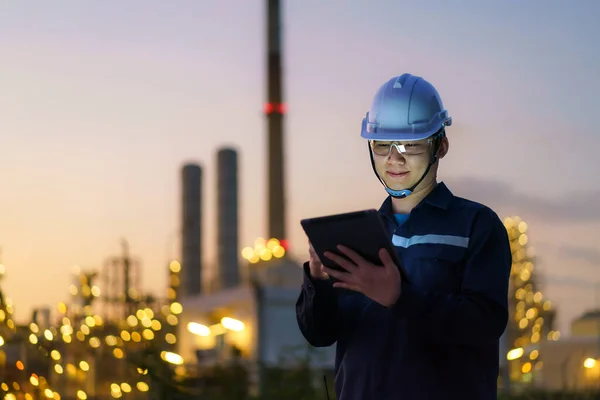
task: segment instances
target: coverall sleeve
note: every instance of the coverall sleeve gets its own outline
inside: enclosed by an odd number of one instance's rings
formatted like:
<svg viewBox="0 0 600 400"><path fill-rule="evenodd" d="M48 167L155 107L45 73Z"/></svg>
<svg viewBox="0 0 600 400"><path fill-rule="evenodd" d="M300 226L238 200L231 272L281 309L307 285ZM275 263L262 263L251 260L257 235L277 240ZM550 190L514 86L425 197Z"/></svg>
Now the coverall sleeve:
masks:
<svg viewBox="0 0 600 400"><path fill-rule="evenodd" d="M512 263L512 256L507 231L495 212L488 208L483 208L475 220L470 238L460 293L446 294L432 292L426 293L417 291L408 283L402 281L400 298L390 309L397 315L416 321L422 330L436 342L451 344L477 344L497 340L503 333L508 321L508 294L509 280Z"/></svg>
<svg viewBox="0 0 600 400"><path fill-rule="evenodd" d="M304 280L300 294L296 304L296 313L298 325L305 339L312 345L316 347L326 347L335 343L337 339L338 322L338 305L335 290L330 279L324 280L314 279L310 277L309 263L307 262L303 265L304 273Z"/></svg>

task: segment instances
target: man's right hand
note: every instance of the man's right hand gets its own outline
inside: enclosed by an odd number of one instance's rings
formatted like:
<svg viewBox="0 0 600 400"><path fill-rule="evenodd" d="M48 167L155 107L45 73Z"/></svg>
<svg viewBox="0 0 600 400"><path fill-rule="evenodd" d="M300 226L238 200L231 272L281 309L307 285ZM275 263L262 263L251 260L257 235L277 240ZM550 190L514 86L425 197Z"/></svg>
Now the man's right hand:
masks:
<svg viewBox="0 0 600 400"><path fill-rule="evenodd" d="M310 257L309 262L310 274L312 278L325 280L329 278L328 274L323 271L323 265L320 260L310 241L309 242L309 255Z"/></svg>

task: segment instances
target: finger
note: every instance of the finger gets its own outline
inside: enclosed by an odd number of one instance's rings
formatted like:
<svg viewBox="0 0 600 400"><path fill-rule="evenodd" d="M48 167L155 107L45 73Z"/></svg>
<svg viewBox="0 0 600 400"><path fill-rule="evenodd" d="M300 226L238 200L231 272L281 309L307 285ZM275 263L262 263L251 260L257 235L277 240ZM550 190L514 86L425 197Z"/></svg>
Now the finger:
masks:
<svg viewBox="0 0 600 400"><path fill-rule="evenodd" d="M369 262L353 250L345 246L339 244L338 248L341 252L348 256L355 264L359 266L362 265L370 265L371 263Z"/></svg>
<svg viewBox="0 0 600 400"><path fill-rule="evenodd" d="M339 288L351 290L353 291L363 293L357 285L343 282L335 282L333 285L334 288Z"/></svg>
<svg viewBox="0 0 600 400"><path fill-rule="evenodd" d="M357 268L357 266L352 263L352 262L341 256L332 252L328 251L324 253L325 256L334 262L339 266L343 268L349 272L354 272Z"/></svg>
<svg viewBox="0 0 600 400"><path fill-rule="evenodd" d="M386 267L395 266L395 264L392 259L388 251L384 248L383 248L379 250L379 255L383 265Z"/></svg>
<svg viewBox="0 0 600 400"><path fill-rule="evenodd" d="M385 249L380 249L379 254L381 260L383 264L384 269L394 274L399 273L399 269L398 267L392 258L389 252Z"/></svg>
<svg viewBox="0 0 600 400"><path fill-rule="evenodd" d="M326 273L326 274L339 280L343 282L349 283L352 282L352 276L350 273L336 270L334 269L323 266L322 271Z"/></svg>

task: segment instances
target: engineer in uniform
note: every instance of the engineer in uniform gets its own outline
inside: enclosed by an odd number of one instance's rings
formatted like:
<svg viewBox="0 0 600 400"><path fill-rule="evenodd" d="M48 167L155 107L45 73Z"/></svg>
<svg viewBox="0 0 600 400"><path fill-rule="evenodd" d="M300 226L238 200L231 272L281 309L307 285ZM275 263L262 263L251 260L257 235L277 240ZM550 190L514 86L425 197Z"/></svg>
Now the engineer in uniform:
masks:
<svg viewBox="0 0 600 400"><path fill-rule="evenodd" d="M335 389L338 400L489 400L497 398L497 381L499 370L499 339L505 329L508 318L508 287L512 258L507 232L497 214L485 205L453 195L450 189L436 178L440 162L449 151L449 142L445 132L452 122L434 85L420 77L404 74L386 81L375 94L369 111L362 122L361 135L368 145L369 162L387 194L379 211L398 256L408 274L408 282L402 279L399 270L385 250L381 250L379 266L371 265L350 249L342 247L338 250L345 258L331 253L326 256L347 272L324 268L311 246L310 259L304 266L304 281L296 306L298 326L307 341L318 348L336 344Z"/></svg>

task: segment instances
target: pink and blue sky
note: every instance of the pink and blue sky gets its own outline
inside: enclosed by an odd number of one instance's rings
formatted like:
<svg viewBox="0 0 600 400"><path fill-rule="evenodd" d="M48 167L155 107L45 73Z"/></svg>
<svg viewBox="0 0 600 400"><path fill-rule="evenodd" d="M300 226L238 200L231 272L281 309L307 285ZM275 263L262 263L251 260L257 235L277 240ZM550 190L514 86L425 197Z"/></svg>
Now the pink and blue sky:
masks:
<svg viewBox="0 0 600 400"><path fill-rule="evenodd" d="M0 7L0 242L8 275L1 285L15 304L19 321L28 318L30 307L67 300L73 264L86 268L100 267L106 257L119 253L119 238L127 237L133 253L144 260L144 289L164 294L167 260L178 255L177 242L172 240L178 227L179 169L183 162L198 161L205 167L205 265L212 266L215 254L215 152L221 145L234 145L240 152L240 246L266 234L265 121L261 111L265 96L265 54L264 1L120 1L84 2L66 0L61 2L5 1ZM560 328L595 302L593 283L600 280L600 172L598 112L600 87L599 2L593 0L453 1L402 2L387 0L364 2L302 0L284 2L284 42L285 92L289 109L285 142L289 236L294 254L304 258L306 242L298 221L304 217L380 206L385 193L371 171L365 144L359 136L360 123L378 86L392 76L407 72L425 77L438 88L455 124L449 131L451 148L441 167L441 177L455 193L490 205L502 216L519 215L530 223L530 241L538 253L537 271L545 275L544 293L560 307Z"/></svg>

